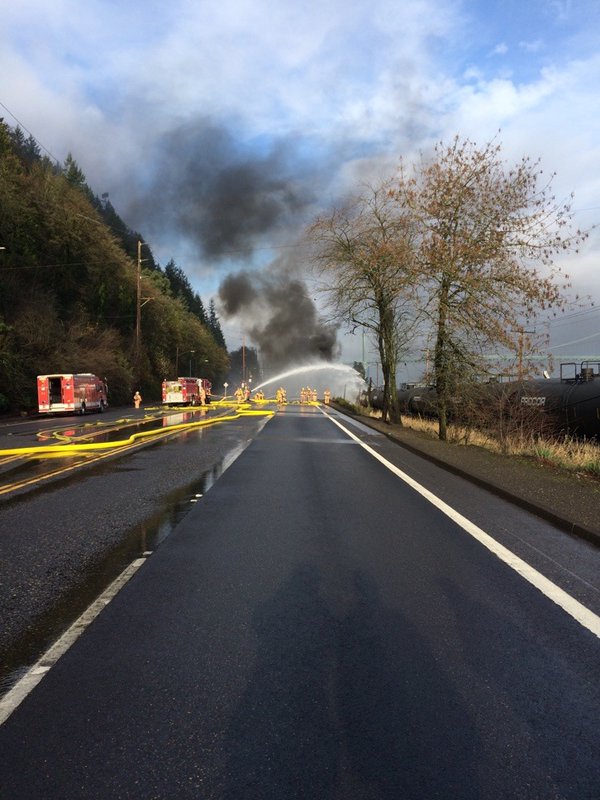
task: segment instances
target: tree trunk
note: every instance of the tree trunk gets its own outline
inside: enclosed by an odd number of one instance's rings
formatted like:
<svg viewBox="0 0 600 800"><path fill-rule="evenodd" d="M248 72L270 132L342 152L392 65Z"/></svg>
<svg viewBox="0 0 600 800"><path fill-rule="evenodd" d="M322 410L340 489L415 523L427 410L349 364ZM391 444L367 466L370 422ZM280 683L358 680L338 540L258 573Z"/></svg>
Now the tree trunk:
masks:
<svg viewBox="0 0 600 800"><path fill-rule="evenodd" d="M396 383L396 368L397 364L394 316L387 304L383 303L380 311L381 325L381 333L379 341L379 349L384 379L384 396L382 417L384 421L394 424L401 424L400 414Z"/></svg>
<svg viewBox="0 0 600 800"><path fill-rule="evenodd" d="M402 425L402 421L400 412L400 408L398 399L395 369L395 363L390 375L390 422L397 425Z"/></svg>
<svg viewBox="0 0 600 800"><path fill-rule="evenodd" d="M437 331L434 360L436 390L438 409L438 438L443 441L447 441L447 417L449 382L449 366L448 350L447 317L448 310L447 305L450 285L450 281L445 275L441 284L439 301Z"/></svg>

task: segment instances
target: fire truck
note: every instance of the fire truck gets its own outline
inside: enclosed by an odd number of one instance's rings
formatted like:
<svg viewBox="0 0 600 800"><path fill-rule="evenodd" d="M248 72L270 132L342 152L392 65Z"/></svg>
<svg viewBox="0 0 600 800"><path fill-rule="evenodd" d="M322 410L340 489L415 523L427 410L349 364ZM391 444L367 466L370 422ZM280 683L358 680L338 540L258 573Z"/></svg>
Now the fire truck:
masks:
<svg viewBox="0 0 600 800"><path fill-rule="evenodd" d="M82 373L78 374L54 374L37 376L38 406L40 413L75 413L84 414L88 411L103 412L108 405L108 391L106 383L96 375L89 373Z"/></svg>
<svg viewBox="0 0 600 800"><path fill-rule="evenodd" d="M200 403L199 394L200 385L204 388L206 396L206 404L210 403L211 399L211 390L212 386L210 381L202 378L184 377L180 377L175 380L164 380L162 384L162 404L174 404L195 405Z"/></svg>

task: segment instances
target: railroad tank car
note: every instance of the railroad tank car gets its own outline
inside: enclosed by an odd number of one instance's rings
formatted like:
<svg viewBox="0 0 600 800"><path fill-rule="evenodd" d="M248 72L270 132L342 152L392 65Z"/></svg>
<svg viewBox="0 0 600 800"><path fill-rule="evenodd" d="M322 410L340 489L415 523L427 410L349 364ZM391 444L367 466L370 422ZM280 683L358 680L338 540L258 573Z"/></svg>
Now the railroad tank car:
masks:
<svg viewBox="0 0 600 800"><path fill-rule="evenodd" d="M560 378L536 379L519 382L481 384L478 402L482 404L492 403L501 393L517 405L540 409L556 419L562 430L580 438L600 440L600 362L585 362L580 365L569 362L560 365ZM397 392L401 413L430 417L437 416L437 398L435 389L432 385L405 384ZM373 408L383 408L383 392L380 386L371 393L371 404ZM461 398L453 398L449 412L450 418L460 412Z"/></svg>

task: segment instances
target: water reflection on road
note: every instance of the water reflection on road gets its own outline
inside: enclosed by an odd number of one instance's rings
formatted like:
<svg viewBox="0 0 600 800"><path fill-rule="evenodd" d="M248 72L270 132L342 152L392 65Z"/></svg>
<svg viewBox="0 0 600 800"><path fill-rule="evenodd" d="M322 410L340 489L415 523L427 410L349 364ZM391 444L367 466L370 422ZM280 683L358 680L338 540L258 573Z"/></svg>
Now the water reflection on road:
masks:
<svg viewBox="0 0 600 800"><path fill-rule="evenodd" d="M220 476L245 448L247 440L231 441L220 460L188 484L174 491L162 498L160 510L140 523L123 532L118 544L98 558L91 561L82 573L77 585L70 591L63 594L52 607L48 607L29 625L25 634L6 652L2 653L0 668L0 696L9 690L26 671L132 561L141 556L149 556L172 532L198 499L206 493ZM116 465L105 464L98 472L108 471L125 472L131 468L125 459ZM201 429L191 431L191 436L197 440L205 432ZM74 483L84 480L83 475L72 479Z"/></svg>
<svg viewBox="0 0 600 800"><path fill-rule="evenodd" d="M85 423L60 425L58 419L38 421L44 427L36 429L30 424L26 431L22 429L17 433L9 424L0 428L0 496L8 497L16 493L38 487L38 481L64 475L82 465L120 454L121 447L131 448L144 446L153 440L152 432L158 435L168 435L171 428L180 435L186 434L176 430L177 426L193 425L223 416L229 410L202 408L174 410L161 408L137 418L124 417ZM112 443L120 445L114 450L93 447ZM84 445L79 449L69 449L74 445ZM46 450L38 453L38 449L45 446ZM18 444L14 438L15 434L19 436Z"/></svg>

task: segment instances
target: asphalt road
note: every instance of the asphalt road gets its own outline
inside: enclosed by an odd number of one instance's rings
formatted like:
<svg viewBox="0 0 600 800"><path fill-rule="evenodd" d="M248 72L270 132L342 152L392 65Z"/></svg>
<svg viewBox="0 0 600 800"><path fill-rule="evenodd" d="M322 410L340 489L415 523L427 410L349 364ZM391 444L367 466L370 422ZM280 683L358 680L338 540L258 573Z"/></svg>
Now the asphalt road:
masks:
<svg viewBox="0 0 600 800"><path fill-rule="evenodd" d="M318 410L293 407L272 419L0 729L0 798L167 798L392 800L444 798L597 799L600 792L600 640L353 441ZM522 549L534 555L525 533L554 535L551 527L498 500L482 509L481 495L453 476L440 487L441 494L478 514L477 524L509 537L518 531ZM537 557L581 593L595 596L589 577L539 553ZM425 464L415 464L421 482L435 484L439 473ZM370 443L384 456L395 446L370 431Z"/></svg>
<svg viewBox="0 0 600 800"><path fill-rule="evenodd" d="M75 458L76 469L55 479L30 486L27 492L0 498L0 694L10 687L25 665L34 663L41 654L129 562L147 549L153 550L188 510L197 493L203 493L264 423L264 417L250 417L181 433L177 438L147 443L141 450L111 453L106 460L92 465ZM29 420L0 426L1 446L35 446L37 430L69 426L69 419ZM82 418L87 422L117 423L124 411L112 410L106 413ZM60 468L70 459L41 459L38 469ZM34 476L35 464L24 463L18 475ZM182 415L171 412L165 421L178 424ZM145 412L129 411L127 417L144 419ZM13 478L12 471L0 476L9 483ZM128 438L131 427L116 436Z"/></svg>

